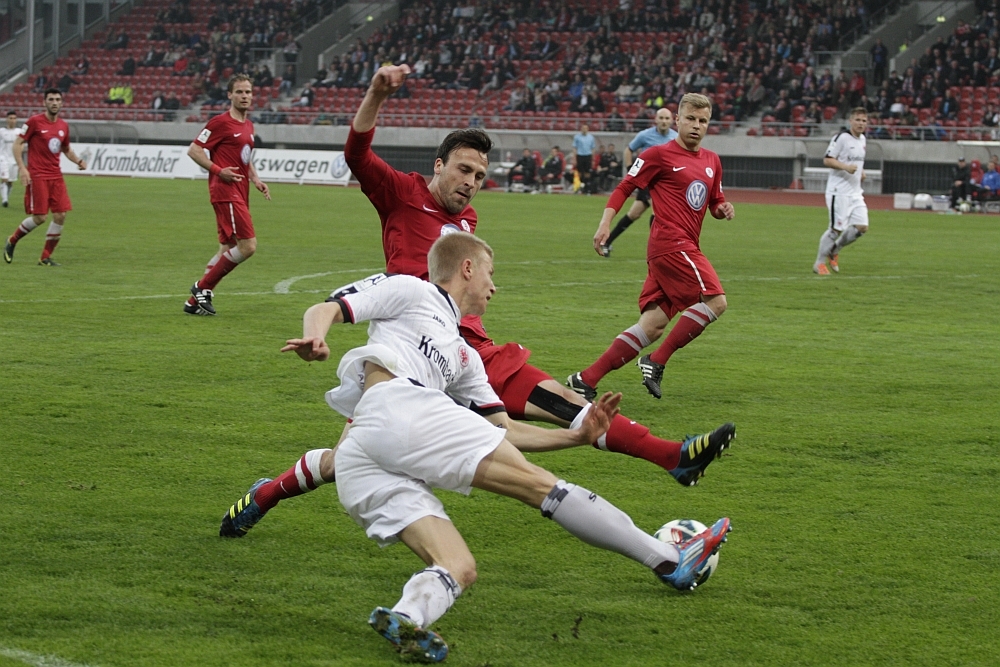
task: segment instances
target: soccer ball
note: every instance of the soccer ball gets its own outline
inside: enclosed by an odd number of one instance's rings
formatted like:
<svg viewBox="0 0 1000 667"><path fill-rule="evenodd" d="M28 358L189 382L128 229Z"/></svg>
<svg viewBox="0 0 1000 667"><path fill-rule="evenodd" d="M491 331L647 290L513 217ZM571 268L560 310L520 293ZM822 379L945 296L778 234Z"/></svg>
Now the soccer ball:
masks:
<svg viewBox="0 0 1000 667"><path fill-rule="evenodd" d="M971 207L970 202L964 201L959 204L959 211L962 213L968 213L971 211Z"/></svg>
<svg viewBox="0 0 1000 667"><path fill-rule="evenodd" d="M654 537L662 542L677 545L691 539L708 528L705 525L693 519L676 519L665 524L654 533ZM699 587L707 581L717 568L720 554L716 553L711 556L698 572L696 582Z"/></svg>

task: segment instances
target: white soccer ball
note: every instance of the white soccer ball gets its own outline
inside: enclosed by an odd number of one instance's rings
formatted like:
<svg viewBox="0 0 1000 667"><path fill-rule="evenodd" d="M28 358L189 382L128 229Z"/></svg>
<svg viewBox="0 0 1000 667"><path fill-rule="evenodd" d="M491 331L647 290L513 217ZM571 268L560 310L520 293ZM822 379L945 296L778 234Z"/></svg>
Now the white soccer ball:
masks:
<svg viewBox="0 0 1000 667"><path fill-rule="evenodd" d="M969 213L971 210L971 204L966 201L962 201L959 205L959 211L962 213Z"/></svg>
<svg viewBox="0 0 1000 667"><path fill-rule="evenodd" d="M666 543L676 545L691 539L708 528L705 525L693 519L676 519L665 524L654 533L654 537L660 541ZM699 587L707 581L717 568L720 554L716 553L709 558L698 572L696 582Z"/></svg>

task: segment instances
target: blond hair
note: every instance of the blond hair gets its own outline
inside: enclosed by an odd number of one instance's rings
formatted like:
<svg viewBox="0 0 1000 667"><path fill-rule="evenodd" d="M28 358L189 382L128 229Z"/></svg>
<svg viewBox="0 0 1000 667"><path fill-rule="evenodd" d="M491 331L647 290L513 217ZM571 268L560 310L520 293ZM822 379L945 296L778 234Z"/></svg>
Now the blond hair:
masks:
<svg viewBox="0 0 1000 667"><path fill-rule="evenodd" d="M462 262L467 259L471 259L475 265L479 263L481 253L493 258L493 250L486 242L469 233L461 232L453 232L442 236L433 244L428 254L428 268L429 278L432 283L439 284L449 281L461 267Z"/></svg>
<svg viewBox="0 0 1000 667"><path fill-rule="evenodd" d="M711 112L712 106L712 102L707 96L697 93L687 93L682 98L678 107L678 114L680 109L687 105L694 109L701 109L708 108Z"/></svg>

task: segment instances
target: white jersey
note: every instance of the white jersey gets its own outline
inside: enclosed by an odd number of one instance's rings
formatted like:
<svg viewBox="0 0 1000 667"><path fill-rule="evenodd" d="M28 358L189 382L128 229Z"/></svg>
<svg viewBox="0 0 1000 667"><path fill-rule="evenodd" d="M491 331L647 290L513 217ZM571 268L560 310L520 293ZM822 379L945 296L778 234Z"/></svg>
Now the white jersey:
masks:
<svg viewBox="0 0 1000 667"><path fill-rule="evenodd" d="M15 159L13 155L13 145L16 138L22 135L23 128L20 127L11 129L4 127L0 127L0 160L7 161L11 163L15 163Z"/></svg>
<svg viewBox="0 0 1000 667"><path fill-rule="evenodd" d="M866 138L863 134L856 138L849 131L842 131L832 138L824 157L833 158L847 164L855 164L859 168L852 174L840 169L830 169L826 191L826 195L849 195L858 196L863 195L861 180L862 173L866 155Z"/></svg>
<svg viewBox="0 0 1000 667"><path fill-rule="evenodd" d="M398 377L410 379L425 387L445 392L458 404L484 414L503 410L503 404L490 386L481 357L460 335L458 327L461 316L458 306L447 292L436 285L411 276L379 273L334 292L326 301L340 303L346 322L370 321L368 345L348 351L341 360L337 370L342 385L327 392L326 399L330 407L351 418L364 389L364 361L371 361L385 368Z"/></svg>

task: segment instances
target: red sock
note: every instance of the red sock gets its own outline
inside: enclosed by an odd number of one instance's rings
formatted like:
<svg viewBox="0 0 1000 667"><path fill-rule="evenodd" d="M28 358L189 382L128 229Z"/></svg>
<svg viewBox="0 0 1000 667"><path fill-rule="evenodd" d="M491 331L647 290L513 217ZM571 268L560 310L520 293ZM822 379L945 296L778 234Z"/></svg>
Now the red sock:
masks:
<svg viewBox="0 0 1000 667"><path fill-rule="evenodd" d="M254 499L263 512L270 510L281 500L304 494L328 482L320 474L320 459L324 453L332 450L324 449L310 450L298 460L295 465L272 481L261 486L257 489Z"/></svg>
<svg viewBox="0 0 1000 667"><path fill-rule="evenodd" d="M615 416L606 435L601 438L594 446L609 451L624 454L649 461L667 470L675 468L679 463L682 442L664 440L652 435L648 428L620 414Z"/></svg>
<svg viewBox="0 0 1000 667"><path fill-rule="evenodd" d="M710 323L716 319L713 313L703 304L699 304L685 310L664 341L650 356L651 360L661 365L665 365L674 352L699 336Z"/></svg>
<svg viewBox="0 0 1000 667"><path fill-rule="evenodd" d="M215 264L198 282L199 288L204 289L214 290L215 286L229 273L238 266L238 263L232 261L223 254Z"/></svg>
<svg viewBox="0 0 1000 667"><path fill-rule="evenodd" d="M42 260L49 258L55 249L58 244L60 240L59 235L54 237L47 237L41 257Z"/></svg>
<svg viewBox="0 0 1000 667"><path fill-rule="evenodd" d="M15 246L18 241L37 227L31 217L29 217L20 224L15 231L9 238L8 241ZM25 226L30 225L30 228Z"/></svg>
<svg viewBox="0 0 1000 667"><path fill-rule="evenodd" d="M591 387L596 387L600 381L606 374L623 366L637 356L649 342L639 326L635 325L617 336L610 347L589 367L581 372L581 379Z"/></svg>

